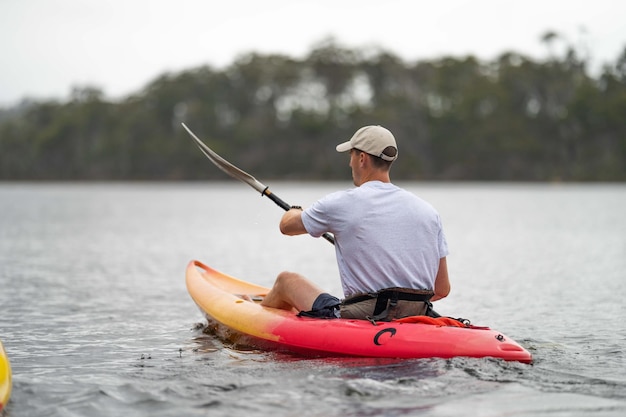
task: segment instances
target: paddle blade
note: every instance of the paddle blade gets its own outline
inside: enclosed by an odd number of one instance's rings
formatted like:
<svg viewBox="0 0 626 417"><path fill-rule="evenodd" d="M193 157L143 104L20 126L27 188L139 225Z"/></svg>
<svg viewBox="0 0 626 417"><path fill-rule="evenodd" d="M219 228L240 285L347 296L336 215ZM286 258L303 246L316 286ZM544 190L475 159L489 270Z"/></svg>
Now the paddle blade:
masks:
<svg viewBox="0 0 626 417"><path fill-rule="evenodd" d="M259 192L262 195L267 187L251 175L231 164L211 149L205 144L183 123L181 123L182 125L192 138L203 153L211 162L228 175L246 183Z"/></svg>

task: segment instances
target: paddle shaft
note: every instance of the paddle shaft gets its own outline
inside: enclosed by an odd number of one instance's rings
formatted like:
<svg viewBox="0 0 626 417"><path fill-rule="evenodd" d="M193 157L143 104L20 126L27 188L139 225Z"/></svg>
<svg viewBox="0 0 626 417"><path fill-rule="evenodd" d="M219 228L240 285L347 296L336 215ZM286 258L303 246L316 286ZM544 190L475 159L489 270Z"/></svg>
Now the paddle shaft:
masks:
<svg viewBox="0 0 626 417"><path fill-rule="evenodd" d="M273 202L286 211L290 210L291 206L287 203L274 194L269 190L268 186L261 194L271 199Z"/></svg>

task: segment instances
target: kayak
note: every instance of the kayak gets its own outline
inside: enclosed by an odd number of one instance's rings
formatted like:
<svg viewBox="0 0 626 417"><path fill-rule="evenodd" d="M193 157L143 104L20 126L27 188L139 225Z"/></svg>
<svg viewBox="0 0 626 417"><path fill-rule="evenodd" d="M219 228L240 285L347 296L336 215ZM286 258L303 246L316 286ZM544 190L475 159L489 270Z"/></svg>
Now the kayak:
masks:
<svg viewBox="0 0 626 417"><path fill-rule="evenodd" d="M400 358L417 358L490 357L526 363L532 363L532 355L516 342L503 334L489 328L470 325L448 318L435 319L423 316L415 316L387 322L371 322L367 320L343 319L323 319L298 316L296 312L261 306L260 301L270 289L229 276L195 260L188 264L186 272L186 283L189 294L211 324L222 329L222 337L265 349L276 349L307 355Z"/></svg>
<svg viewBox="0 0 626 417"><path fill-rule="evenodd" d="M9 361L1 341L0 342L0 413L6 405L9 399L11 393L12 383L12 377L10 365Z"/></svg>

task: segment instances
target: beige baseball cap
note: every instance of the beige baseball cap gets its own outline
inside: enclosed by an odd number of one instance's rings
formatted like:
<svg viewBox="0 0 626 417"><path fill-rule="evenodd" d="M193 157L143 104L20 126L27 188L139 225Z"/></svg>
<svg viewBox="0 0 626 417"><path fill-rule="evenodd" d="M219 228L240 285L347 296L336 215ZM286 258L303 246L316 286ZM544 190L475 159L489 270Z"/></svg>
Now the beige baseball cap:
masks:
<svg viewBox="0 0 626 417"><path fill-rule="evenodd" d="M349 141L337 145L336 150L339 152L345 152L353 149L357 149L387 161L394 161L398 156L398 150L394 136L387 128L377 125L363 127L356 131L356 132Z"/></svg>

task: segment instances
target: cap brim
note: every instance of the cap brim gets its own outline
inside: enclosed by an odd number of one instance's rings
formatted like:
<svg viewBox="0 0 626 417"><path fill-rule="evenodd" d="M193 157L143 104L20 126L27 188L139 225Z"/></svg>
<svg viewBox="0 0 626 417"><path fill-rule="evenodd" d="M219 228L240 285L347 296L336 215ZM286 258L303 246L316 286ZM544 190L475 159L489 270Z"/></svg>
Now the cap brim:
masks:
<svg viewBox="0 0 626 417"><path fill-rule="evenodd" d="M352 149L352 146L350 141L347 141L336 146L337 153L338 152L344 152L348 151Z"/></svg>

